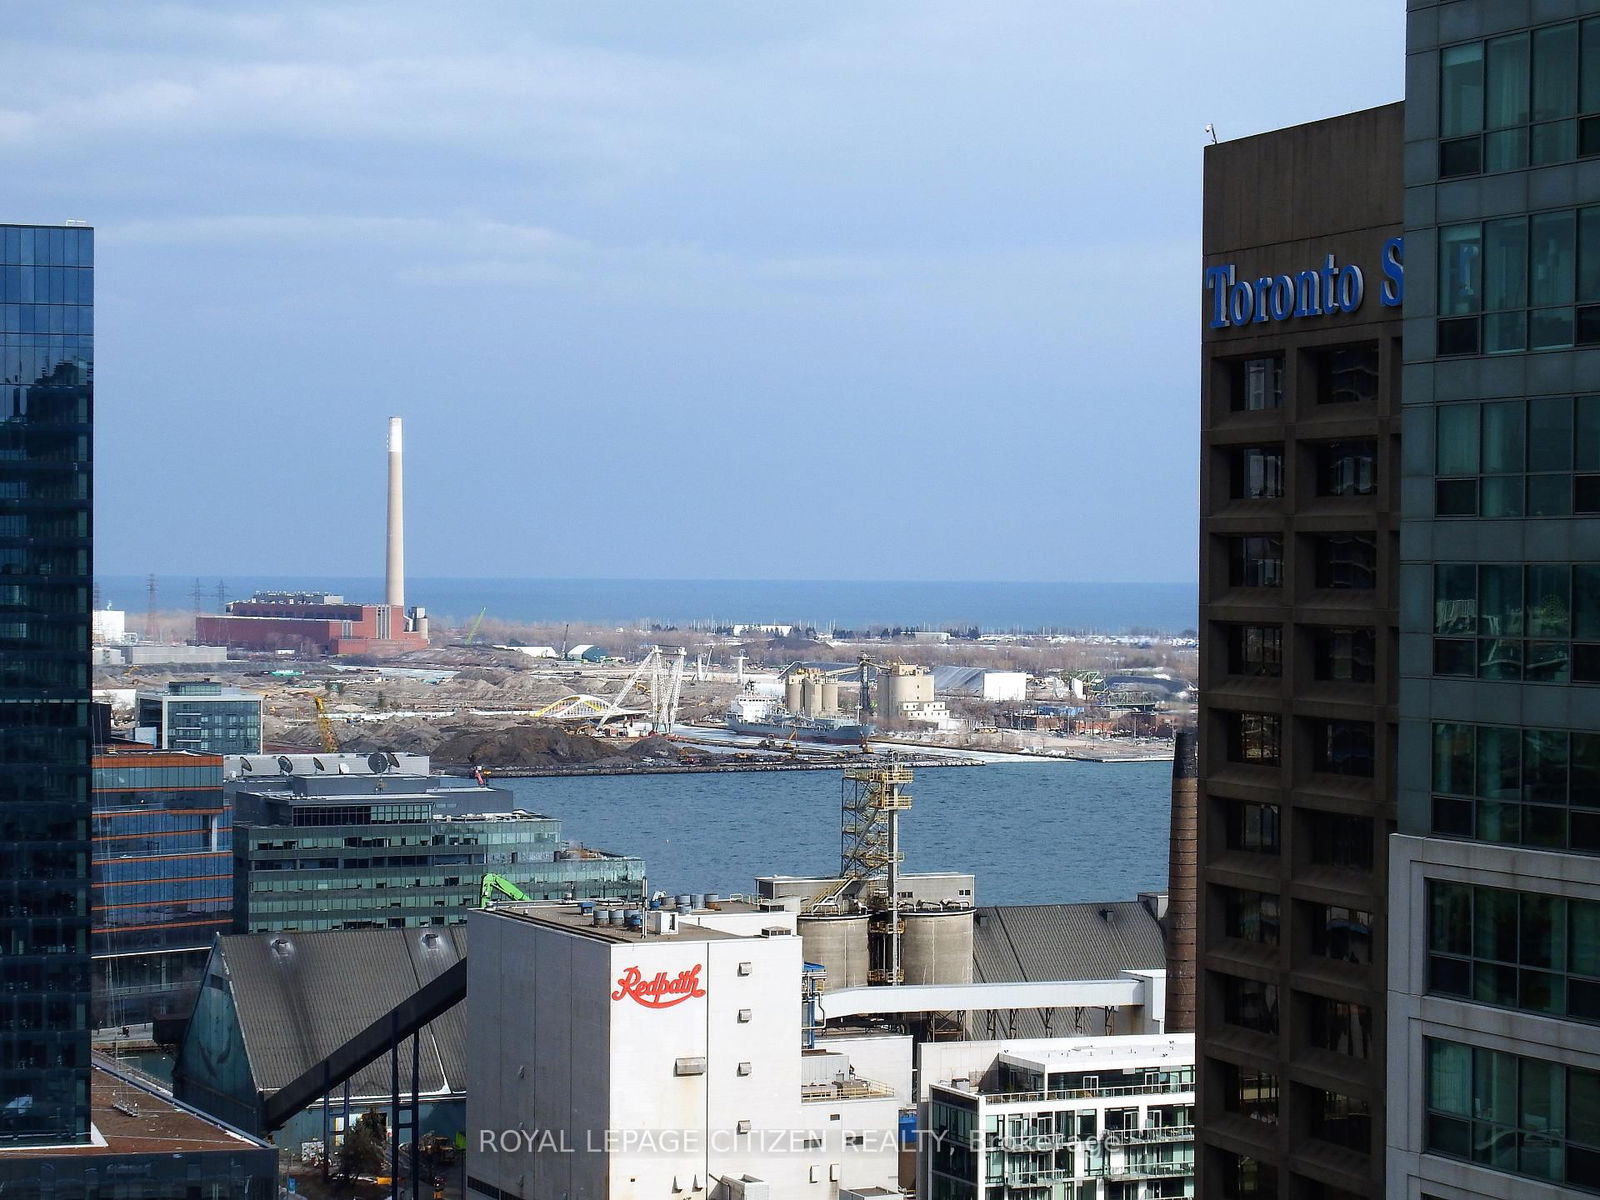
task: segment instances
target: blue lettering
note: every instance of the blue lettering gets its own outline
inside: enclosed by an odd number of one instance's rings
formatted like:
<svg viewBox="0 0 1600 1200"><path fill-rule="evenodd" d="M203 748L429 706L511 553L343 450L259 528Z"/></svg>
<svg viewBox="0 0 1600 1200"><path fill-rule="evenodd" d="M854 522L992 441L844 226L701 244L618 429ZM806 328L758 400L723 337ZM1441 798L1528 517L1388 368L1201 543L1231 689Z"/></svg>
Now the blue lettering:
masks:
<svg viewBox="0 0 1600 1200"><path fill-rule="evenodd" d="M1267 304L1273 321L1283 321L1293 313L1295 301L1295 281L1290 275L1279 275L1272 280Z"/></svg>
<svg viewBox="0 0 1600 1200"><path fill-rule="evenodd" d="M1321 315L1323 311L1320 301L1320 289L1318 273L1310 269L1299 272L1296 278L1296 305L1294 316L1299 317Z"/></svg>
<svg viewBox="0 0 1600 1200"><path fill-rule="evenodd" d="M1381 262L1385 278L1380 287L1380 302L1387 307L1401 307L1403 303L1404 288L1403 237L1390 238L1384 245Z"/></svg>
<svg viewBox="0 0 1600 1200"><path fill-rule="evenodd" d="M1254 289L1249 281L1238 281L1231 286L1229 294L1229 307L1230 315L1234 323L1241 325L1251 322L1255 307Z"/></svg>
<svg viewBox="0 0 1600 1200"><path fill-rule="evenodd" d="M1219 328L1226 327L1230 324L1227 313L1227 290L1233 282L1234 270L1232 266L1216 266L1205 269L1205 286L1212 292L1211 319L1209 323L1211 328Z"/></svg>
<svg viewBox="0 0 1600 1200"><path fill-rule="evenodd" d="M1319 272L1320 291L1324 311L1331 314L1341 311L1334 289L1334 278L1337 273L1334 255L1330 253L1326 257L1323 265Z"/></svg>
<svg viewBox="0 0 1600 1200"><path fill-rule="evenodd" d="M1339 272L1337 278L1337 288L1340 306L1343 311L1352 312L1359 308L1364 294L1364 278L1359 266L1351 264L1343 267Z"/></svg>
<svg viewBox="0 0 1600 1200"><path fill-rule="evenodd" d="M1262 277L1256 281L1254 291L1255 309L1254 322L1259 323L1266 323L1269 318L1269 309L1270 293L1274 280L1270 277Z"/></svg>

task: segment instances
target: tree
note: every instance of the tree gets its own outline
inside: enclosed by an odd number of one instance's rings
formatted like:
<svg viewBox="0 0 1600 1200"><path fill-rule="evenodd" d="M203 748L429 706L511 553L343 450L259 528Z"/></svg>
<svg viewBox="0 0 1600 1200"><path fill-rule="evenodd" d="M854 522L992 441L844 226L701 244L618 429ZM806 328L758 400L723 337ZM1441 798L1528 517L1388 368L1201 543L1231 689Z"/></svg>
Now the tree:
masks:
<svg viewBox="0 0 1600 1200"><path fill-rule="evenodd" d="M366 1112L346 1133L338 1149L338 1173L346 1181L360 1175L376 1174L383 1164L386 1138L382 1116L375 1112Z"/></svg>

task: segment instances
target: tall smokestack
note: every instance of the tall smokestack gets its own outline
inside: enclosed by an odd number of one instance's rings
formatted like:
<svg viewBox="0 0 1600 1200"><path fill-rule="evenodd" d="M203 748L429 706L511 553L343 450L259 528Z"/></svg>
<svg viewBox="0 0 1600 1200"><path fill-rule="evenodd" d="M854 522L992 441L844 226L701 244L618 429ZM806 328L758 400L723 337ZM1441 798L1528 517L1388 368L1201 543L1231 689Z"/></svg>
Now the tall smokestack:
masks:
<svg viewBox="0 0 1600 1200"><path fill-rule="evenodd" d="M1164 928L1167 956L1166 1032L1193 1032L1195 1027L1196 979L1198 764L1198 739L1196 731L1186 728L1175 735L1171 798L1168 899Z"/></svg>
<svg viewBox="0 0 1600 1200"><path fill-rule="evenodd" d="M386 558L386 604L404 610L404 523L403 500L402 424L401 417L391 417L389 422L388 443L388 490Z"/></svg>

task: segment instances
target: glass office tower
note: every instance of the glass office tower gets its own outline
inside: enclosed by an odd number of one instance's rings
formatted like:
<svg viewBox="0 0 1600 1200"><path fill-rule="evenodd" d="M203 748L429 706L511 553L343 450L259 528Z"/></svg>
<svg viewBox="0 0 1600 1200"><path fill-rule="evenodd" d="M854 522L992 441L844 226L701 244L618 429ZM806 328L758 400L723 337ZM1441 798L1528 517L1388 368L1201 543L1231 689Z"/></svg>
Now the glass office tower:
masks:
<svg viewBox="0 0 1600 1200"><path fill-rule="evenodd" d="M92 232L89 228L0 225L0 1146L84 1141L89 1131L90 714L89 661L92 492Z"/></svg>
<svg viewBox="0 0 1600 1200"><path fill-rule="evenodd" d="M1399 835L1391 843L1388 1195L1556 1197L1600 1192L1600 1L1409 0L1405 198L1408 287L1404 340L1398 807Z"/></svg>

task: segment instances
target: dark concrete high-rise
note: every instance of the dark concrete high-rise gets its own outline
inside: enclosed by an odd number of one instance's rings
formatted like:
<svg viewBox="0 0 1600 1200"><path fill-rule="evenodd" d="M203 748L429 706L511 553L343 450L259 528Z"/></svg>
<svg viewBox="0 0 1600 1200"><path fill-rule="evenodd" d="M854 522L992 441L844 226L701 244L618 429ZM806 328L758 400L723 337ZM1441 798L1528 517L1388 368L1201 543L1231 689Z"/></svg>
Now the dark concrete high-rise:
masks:
<svg viewBox="0 0 1600 1200"><path fill-rule="evenodd" d="M0 225L0 1146L83 1142L89 1134L89 1083L91 728L89 661L91 586L93 355L92 346L93 234L87 227Z"/></svg>
<svg viewBox="0 0 1600 1200"><path fill-rule="evenodd" d="M1405 207L1408 276L1403 380L1398 832L1392 843L1388 1196L1561 1197L1600 1192L1600 1L1412 0L1408 3Z"/></svg>
<svg viewBox="0 0 1600 1200"><path fill-rule="evenodd" d="M1383 1193L1386 840L1392 829L1398 476L1397 427L1403 257L1400 241L1402 110L1398 104L1208 147L1205 162L1202 369L1200 761L1198 797L1197 1034L1197 1194L1207 1197L1372 1197Z"/></svg>

